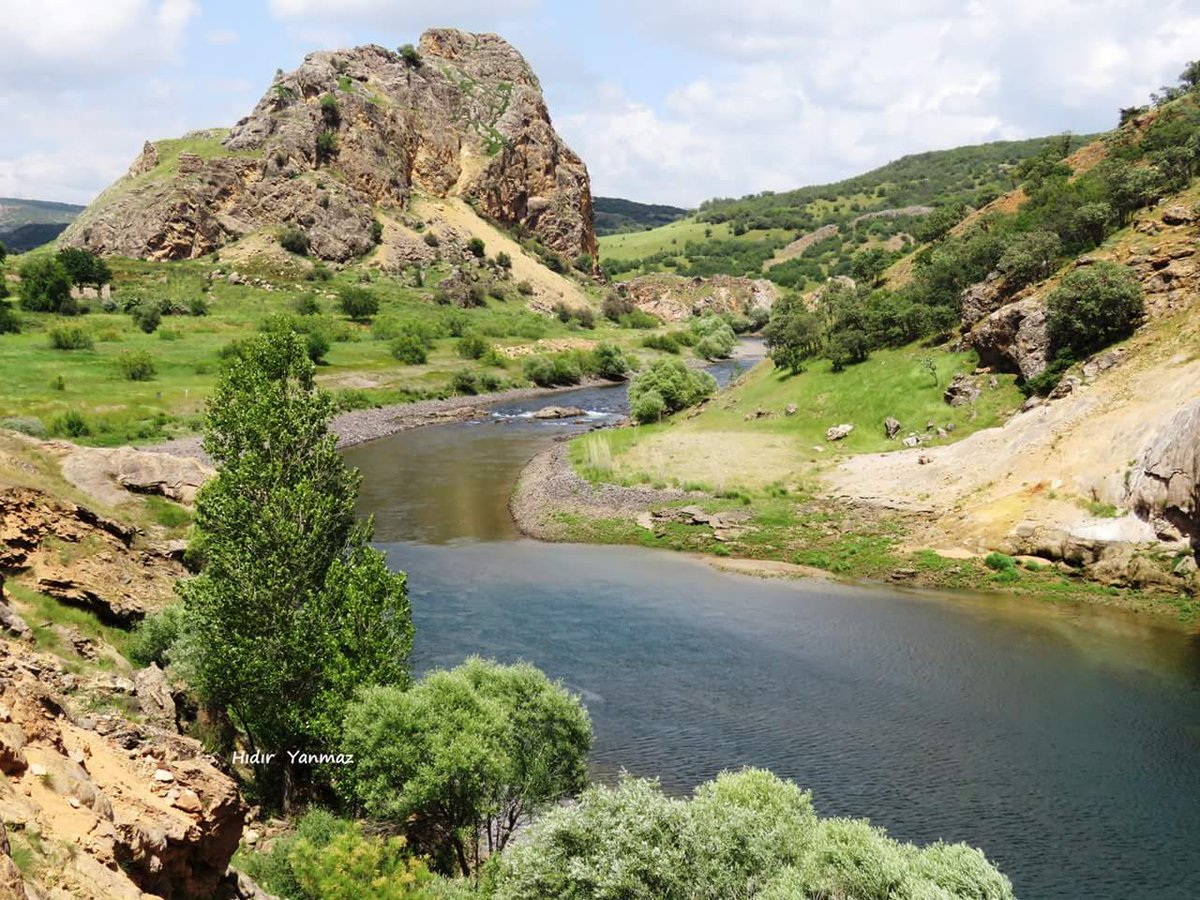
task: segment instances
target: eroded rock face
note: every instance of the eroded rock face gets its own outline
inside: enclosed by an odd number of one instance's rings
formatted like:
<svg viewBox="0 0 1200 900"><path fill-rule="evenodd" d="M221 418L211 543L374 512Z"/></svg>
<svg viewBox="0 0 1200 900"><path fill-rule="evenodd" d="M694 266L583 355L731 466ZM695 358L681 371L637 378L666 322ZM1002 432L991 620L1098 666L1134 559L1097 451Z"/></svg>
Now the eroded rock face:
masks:
<svg viewBox="0 0 1200 900"><path fill-rule="evenodd" d="M442 29L423 34L417 63L376 45L309 54L295 71L278 76L251 114L227 132L193 133L183 145L204 150L175 149L174 170L163 145L147 145L127 176L103 194L62 236L61 243L101 252L157 259L195 258L255 230L289 224L305 229L315 256L344 261L372 250L373 207L402 208L414 189L438 196L461 195L486 216L508 225L522 225L551 248L571 258L585 252L597 257L589 176L582 161L555 132L537 80L524 58L499 36ZM336 147L317 148L323 132Z"/></svg>
<svg viewBox="0 0 1200 900"><path fill-rule="evenodd" d="M107 621L127 626L172 599L174 581L186 574L181 564L165 553L134 545L135 530L74 503L61 501L33 489L10 487L0 489L0 571L20 571L36 584L37 589L64 602L88 608Z"/></svg>
<svg viewBox="0 0 1200 900"><path fill-rule="evenodd" d="M210 897L218 891L242 832L245 808L233 781L213 766L197 741L105 716L74 720L65 700L49 686L59 674L57 661L0 640L0 739L7 777L0 778L0 805L9 828L37 828L45 845L60 843L78 848L55 876L55 887L62 895L83 898L137 897L146 893L165 898ZM170 782L155 777L160 770L171 774ZM0 859L0 885L6 873Z"/></svg>
<svg viewBox="0 0 1200 900"><path fill-rule="evenodd" d="M1128 482L1127 504L1142 518L1149 521L1163 520L1191 541L1193 547L1200 550L1200 400L1182 409L1160 428L1139 459Z"/></svg>
<svg viewBox="0 0 1200 900"><path fill-rule="evenodd" d="M682 321L692 316L727 313L742 314L754 308L771 309L779 295L774 282L764 279L751 279L739 276L717 275L705 278L680 276L671 274L652 274L634 278L616 285L617 292L631 299L637 308L668 322Z"/></svg>

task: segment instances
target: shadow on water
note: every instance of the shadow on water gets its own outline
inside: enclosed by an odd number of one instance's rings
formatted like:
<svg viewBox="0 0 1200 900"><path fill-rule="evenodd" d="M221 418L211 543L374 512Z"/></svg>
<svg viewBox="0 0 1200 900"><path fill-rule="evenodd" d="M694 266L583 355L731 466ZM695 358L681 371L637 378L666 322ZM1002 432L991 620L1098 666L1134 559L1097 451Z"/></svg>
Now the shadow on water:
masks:
<svg viewBox="0 0 1200 900"><path fill-rule="evenodd" d="M1192 898L1200 851L1200 640L1105 611L984 595L963 597L816 583L789 583L722 574L684 555L630 548L542 544L517 538L507 514L507 497L524 462L558 435L587 426L522 417L546 403L579 406L603 417L623 412L623 389L603 387L513 404L478 422L415 430L346 451L365 475L361 509L374 514L390 563L409 572L417 631L415 662L419 669L454 665L470 654L533 662L581 693L595 722L595 777L611 780L620 769L661 777L668 790L683 792L727 767L763 765L812 789L821 813L869 817L905 841L962 840L981 847L1011 877L1022 898Z"/></svg>

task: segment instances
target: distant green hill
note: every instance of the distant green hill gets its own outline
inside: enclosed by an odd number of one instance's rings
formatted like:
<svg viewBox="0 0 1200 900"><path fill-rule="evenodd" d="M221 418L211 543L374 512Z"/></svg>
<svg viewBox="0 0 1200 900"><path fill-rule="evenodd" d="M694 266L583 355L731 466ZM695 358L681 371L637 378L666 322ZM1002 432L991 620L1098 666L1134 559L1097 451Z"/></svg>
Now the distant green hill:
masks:
<svg viewBox="0 0 1200 900"><path fill-rule="evenodd" d="M936 207L961 205L977 208L1017 186L1016 166L1049 148L1062 157L1093 140L1094 136L1059 135L1018 141L998 142L909 155L863 174L833 184L810 186L784 192L765 192L736 199L718 198L706 201L689 217L639 233L608 234L600 240L602 266L610 278L624 278L651 272L672 271L689 277L720 274L764 276L785 287L808 289L834 275L852 274L854 255L867 250L883 252L890 261L913 250L921 221Z"/></svg>
<svg viewBox="0 0 1200 900"><path fill-rule="evenodd" d="M830 223L842 224L868 211L916 206L933 206L962 203L976 208L1016 186L1011 172L1018 163L1042 152L1047 146L1062 145L1062 157L1092 140L1096 136L1058 135L1018 141L1002 141L909 155L858 176L832 184L811 186L784 192L764 192L738 199L720 198L705 201L699 208L698 219L713 223L730 222L736 229L753 230L780 228L808 231Z"/></svg>
<svg viewBox="0 0 1200 900"><path fill-rule="evenodd" d="M23 252L55 239L85 208L77 205L47 201L0 197L0 239L10 251Z"/></svg>
<svg viewBox="0 0 1200 900"><path fill-rule="evenodd" d="M646 230L671 223L688 215L688 210L674 206L657 204L645 204L618 198L594 197L593 202L595 217L595 229L598 236Z"/></svg>

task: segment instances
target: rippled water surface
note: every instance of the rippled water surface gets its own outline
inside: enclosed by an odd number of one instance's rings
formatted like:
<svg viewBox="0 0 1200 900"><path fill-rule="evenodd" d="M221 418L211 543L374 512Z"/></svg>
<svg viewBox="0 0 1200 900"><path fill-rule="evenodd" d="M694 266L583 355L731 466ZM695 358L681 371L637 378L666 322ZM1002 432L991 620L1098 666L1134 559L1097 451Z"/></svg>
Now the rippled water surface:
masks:
<svg viewBox="0 0 1200 900"><path fill-rule="evenodd" d="M774 582L717 573L700 562L675 554L628 548L549 545L518 539L506 515L506 498L523 463L556 436L585 426L525 419L520 414L548 403L576 405L599 414L621 411L624 391L605 388L512 405L479 422L411 431L346 452L364 472L363 510L372 513L392 564L410 573L418 668L455 665L471 653L535 663L584 696L597 734L592 768L603 779L621 770L660 777L669 789L684 792L728 766L763 765L812 789L821 813L870 817L901 839L923 842L944 838L978 844L1011 877L1021 898L1196 898L1200 853L1200 645L1187 635L1145 626L1127 617L989 597L948 598L877 589Z"/></svg>

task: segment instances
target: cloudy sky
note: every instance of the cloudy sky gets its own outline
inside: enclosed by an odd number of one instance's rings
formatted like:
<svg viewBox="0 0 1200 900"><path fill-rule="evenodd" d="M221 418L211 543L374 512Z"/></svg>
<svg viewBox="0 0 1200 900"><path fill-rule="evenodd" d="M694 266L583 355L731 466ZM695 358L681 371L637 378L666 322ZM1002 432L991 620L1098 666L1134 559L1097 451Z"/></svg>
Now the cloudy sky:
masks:
<svg viewBox="0 0 1200 900"><path fill-rule="evenodd" d="M1111 128L1119 106L1138 104L1200 54L1200 0L911 0L607 0L603 3L496 0L0 0L0 195L85 202L126 169L144 140L176 136L190 129L231 124L249 111L278 68L292 69L308 50L372 42L391 47L415 41L423 28L442 25L500 32L524 52L541 79L556 126L589 165L596 194L692 206L702 199L837 180L910 152L1072 130L1079 133Z"/></svg>

